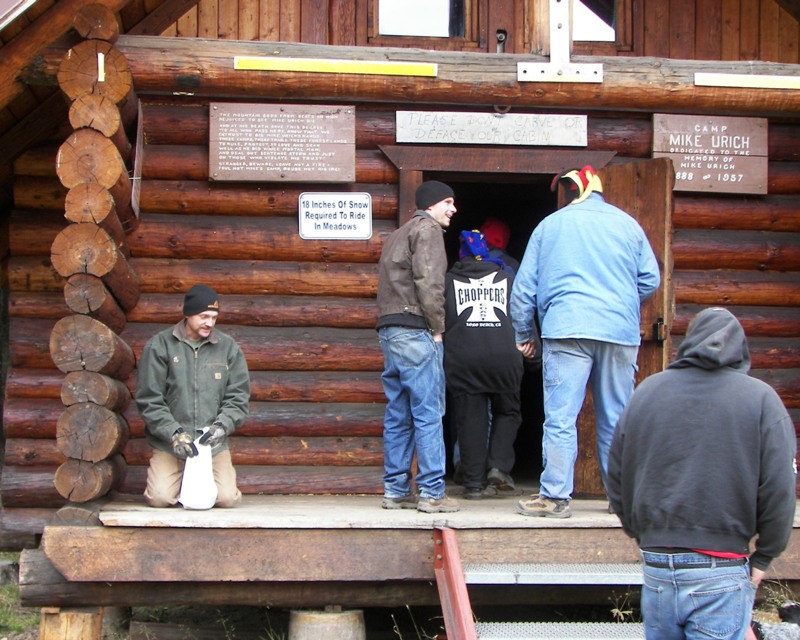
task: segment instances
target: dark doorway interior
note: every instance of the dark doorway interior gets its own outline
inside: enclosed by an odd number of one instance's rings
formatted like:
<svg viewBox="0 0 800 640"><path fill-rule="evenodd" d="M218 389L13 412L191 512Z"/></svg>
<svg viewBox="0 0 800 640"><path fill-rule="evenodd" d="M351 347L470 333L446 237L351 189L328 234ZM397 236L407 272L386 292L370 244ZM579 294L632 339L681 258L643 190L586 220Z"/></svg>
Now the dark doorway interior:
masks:
<svg viewBox="0 0 800 640"><path fill-rule="evenodd" d="M438 179L448 183L454 189L457 212L445 237L450 265L458 258L459 235L462 230L478 229L487 217L495 217L507 223L512 231L507 252L521 262L529 238L533 230L542 219L557 208L557 197L550 190L551 176L536 175L516 176L491 176L468 174L441 176L426 174L425 179ZM521 388L523 421L515 444L516 462L512 474L517 482L537 483L541 469L541 441L543 416L541 366L527 365ZM453 445L455 438L455 425L449 425L445 415L446 434L448 445L448 468L453 471Z"/></svg>

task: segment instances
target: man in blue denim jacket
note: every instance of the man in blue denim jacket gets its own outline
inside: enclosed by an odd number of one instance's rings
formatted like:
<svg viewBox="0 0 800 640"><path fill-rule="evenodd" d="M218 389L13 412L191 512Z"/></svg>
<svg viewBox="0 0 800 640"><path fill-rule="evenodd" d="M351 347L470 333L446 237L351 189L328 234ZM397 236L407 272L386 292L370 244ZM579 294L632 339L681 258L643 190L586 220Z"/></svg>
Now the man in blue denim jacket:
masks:
<svg viewBox="0 0 800 640"><path fill-rule="evenodd" d="M382 381L387 403L384 420L384 496L382 507L388 509L415 509L429 513L458 511L458 503L445 495L445 453L442 422L445 400L442 335L445 329L444 292L447 261L443 235L456 211L453 190L447 185L437 181L426 181L416 191L416 210L411 219L391 234L384 244L380 260L377 299L379 314L377 325L384 362ZM416 480L420 497L413 494L411 487L411 464L416 450L418 470Z"/></svg>
<svg viewBox="0 0 800 640"><path fill-rule="evenodd" d="M539 495L519 502L516 510L523 515L566 518L572 514L569 506L574 482L574 467L578 451L576 421L585 397L587 383L591 386L595 412L598 454L603 478L606 482L608 453L616 423L633 390L640 335L640 304L660 286L659 266L642 228L632 216L603 200L601 180L589 165L582 169L565 172L553 179L553 190L563 181L570 204L546 217L534 230L526 249L512 292L510 308L517 346L525 357L534 357L537 314L541 329L544 393L543 464Z"/></svg>

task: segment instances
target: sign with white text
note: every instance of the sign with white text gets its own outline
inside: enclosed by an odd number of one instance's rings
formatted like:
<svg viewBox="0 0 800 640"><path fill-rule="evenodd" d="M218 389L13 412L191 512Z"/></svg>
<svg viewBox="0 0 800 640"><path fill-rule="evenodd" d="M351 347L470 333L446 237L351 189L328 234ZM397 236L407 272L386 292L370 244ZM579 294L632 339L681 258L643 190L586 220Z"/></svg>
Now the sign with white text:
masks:
<svg viewBox="0 0 800 640"><path fill-rule="evenodd" d="M768 152L767 119L715 116L694 116L653 114L653 157L667 157L672 158L676 177L674 191L694 191L767 194Z"/></svg>
<svg viewBox="0 0 800 640"><path fill-rule="evenodd" d="M566 146L587 146L587 117L580 115L568 115L419 111L396 111L396 141L408 143L468 144Z"/></svg>
<svg viewBox="0 0 800 640"><path fill-rule="evenodd" d="M209 178L215 181L333 182L352 182L355 178L355 107L349 106L287 105L282 104L210 103L209 110Z"/></svg>
<svg viewBox="0 0 800 640"><path fill-rule="evenodd" d="M333 192L329 193L313 192L303 192L299 198L299 234L301 238L309 240L364 240L372 237L372 219L371 194L364 192Z"/></svg>

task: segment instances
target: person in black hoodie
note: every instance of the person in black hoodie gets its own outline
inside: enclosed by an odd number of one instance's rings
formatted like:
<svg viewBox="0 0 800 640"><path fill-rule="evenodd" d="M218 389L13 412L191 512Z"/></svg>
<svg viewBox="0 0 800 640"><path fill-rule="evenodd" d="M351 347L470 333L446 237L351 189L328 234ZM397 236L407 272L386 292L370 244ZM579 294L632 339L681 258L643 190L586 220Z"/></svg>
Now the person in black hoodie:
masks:
<svg viewBox="0 0 800 640"><path fill-rule="evenodd" d="M502 259L490 258L488 246L482 233L478 231L461 231L459 259L446 275L445 303L444 370L451 402L448 406L448 414L456 426L460 456L459 469L466 499L477 499L505 490L509 495L516 490L510 473L514 464L514 442L521 422L520 387L523 371L523 357L516 347L508 309L509 298L513 279L503 268ZM490 483L494 491L485 491Z"/></svg>
<svg viewBox="0 0 800 640"><path fill-rule="evenodd" d="M784 552L791 534L796 501L796 437L793 424L777 393L766 383L748 376L750 357L744 330L733 314L722 308L709 308L699 313L690 324L675 360L667 369L644 380L635 391L618 422L610 450L608 492L611 505L627 534L636 539L642 552L644 580L641 604L647 638L744 638L749 628L755 592L772 560Z"/></svg>

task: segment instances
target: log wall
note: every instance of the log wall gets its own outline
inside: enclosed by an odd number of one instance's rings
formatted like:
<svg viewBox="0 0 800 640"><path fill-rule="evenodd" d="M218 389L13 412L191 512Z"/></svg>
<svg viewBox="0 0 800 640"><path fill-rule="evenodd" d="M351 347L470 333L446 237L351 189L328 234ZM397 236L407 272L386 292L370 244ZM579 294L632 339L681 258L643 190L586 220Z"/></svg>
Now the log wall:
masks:
<svg viewBox="0 0 800 640"><path fill-rule="evenodd" d="M380 383L382 360L374 329L377 262L383 240L397 226L398 172L377 147L394 142L394 111L388 106L358 105L356 115L356 180L343 191L368 191L373 197L373 238L363 241L300 241L297 236L297 197L311 185L207 182L208 114L206 103L176 98L143 99L142 113L143 145L139 225L125 237L130 263L140 282L140 299L126 313L120 336L137 357L149 336L179 319L183 292L196 282L206 282L223 294L220 327L242 343L252 375L251 417L232 439L233 455L244 493L381 492L383 395ZM705 305L726 305L741 319L751 340L753 374L775 387L800 425L800 288L797 275L800 259L800 128L790 122L769 122L769 193L764 197L675 194L673 247L676 318L670 333L677 346L690 318ZM34 531L65 500L52 485L56 471L66 460L58 444L59 422L66 406L87 402L86 391L74 394L54 365L48 341L53 330L72 310L50 259L51 245L69 223L63 215L67 193L50 164L55 143L30 150L16 162L9 265L11 362L3 417L7 441L1 486L6 528ZM101 380L90 388L128 425L128 439L106 443L104 453L120 451L128 466L118 489L126 494L142 492L149 452L134 404L117 401L122 390ZM589 149L614 151L625 157L649 158L652 128L648 117L597 114L589 116ZM88 421L116 424L107 413L95 410ZM128 394L135 390L135 370L123 380Z"/></svg>

